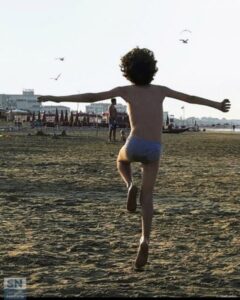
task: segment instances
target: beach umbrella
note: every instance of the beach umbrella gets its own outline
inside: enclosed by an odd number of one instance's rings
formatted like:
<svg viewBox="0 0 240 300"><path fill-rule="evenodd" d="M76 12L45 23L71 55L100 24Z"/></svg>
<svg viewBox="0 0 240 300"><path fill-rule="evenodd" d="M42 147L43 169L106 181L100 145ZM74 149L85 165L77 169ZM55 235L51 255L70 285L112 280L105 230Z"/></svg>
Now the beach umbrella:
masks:
<svg viewBox="0 0 240 300"><path fill-rule="evenodd" d="M166 125L168 126L170 122L168 114L167 113Z"/></svg>
<svg viewBox="0 0 240 300"><path fill-rule="evenodd" d="M63 124L64 122L64 114L62 109L61 111L60 120L60 124Z"/></svg>
<svg viewBox="0 0 240 300"><path fill-rule="evenodd" d="M71 112L70 119L70 126L73 126L73 112Z"/></svg>
<svg viewBox="0 0 240 300"><path fill-rule="evenodd" d="M76 127L78 125L78 121L79 115L77 111L74 124L75 124Z"/></svg>
<svg viewBox="0 0 240 300"><path fill-rule="evenodd" d="M32 117L32 122L35 121L35 112L33 112Z"/></svg>
<svg viewBox="0 0 240 300"><path fill-rule="evenodd" d="M67 125L68 125L68 111L67 110L65 111L64 124Z"/></svg>
<svg viewBox="0 0 240 300"><path fill-rule="evenodd" d="M58 110L56 107L55 120L55 124L58 124L59 123L59 119Z"/></svg>
<svg viewBox="0 0 240 300"><path fill-rule="evenodd" d="M86 124L86 117L87 116L83 115L83 118L82 121L84 127Z"/></svg>
<svg viewBox="0 0 240 300"><path fill-rule="evenodd" d="M43 114L42 121L44 123L46 123L46 115L45 110Z"/></svg>

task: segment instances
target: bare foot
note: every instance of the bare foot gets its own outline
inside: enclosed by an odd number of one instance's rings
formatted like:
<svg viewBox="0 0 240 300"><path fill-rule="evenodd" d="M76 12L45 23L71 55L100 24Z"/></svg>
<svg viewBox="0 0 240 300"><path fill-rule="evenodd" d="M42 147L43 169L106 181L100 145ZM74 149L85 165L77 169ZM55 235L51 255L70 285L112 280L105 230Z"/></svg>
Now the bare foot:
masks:
<svg viewBox="0 0 240 300"><path fill-rule="evenodd" d="M131 184L131 185L128 190L127 201L127 210L130 212L134 212L136 211L137 203L137 199L136 201L137 196L138 188L135 186Z"/></svg>
<svg viewBox="0 0 240 300"><path fill-rule="evenodd" d="M141 242L139 246L137 257L135 263L135 267L136 269L140 269L147 264L148 256L148 243L146 242Z"/></svg>

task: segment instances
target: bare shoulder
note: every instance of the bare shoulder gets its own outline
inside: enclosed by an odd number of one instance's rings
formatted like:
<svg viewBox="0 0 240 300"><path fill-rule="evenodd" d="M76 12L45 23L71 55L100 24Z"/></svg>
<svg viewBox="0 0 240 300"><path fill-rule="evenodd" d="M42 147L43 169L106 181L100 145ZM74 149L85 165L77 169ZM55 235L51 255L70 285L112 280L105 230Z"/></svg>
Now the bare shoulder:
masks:
<svg viewBox="0 0 240 300"><path fill-rule="evenodd" d="M161 85L152 85L152 87L158 91L160 93L166 93L166 90L169 89L165 86Z"/></svg>
<svg viewBox="0 0 240 300"><path fill-rule="evenodd" d="M121 93L126 93L133 89L133 85L127 85L125 86L119 86L118 88Z"/></svg>
<svg viewBox="0 0 240 300"><path fill-rule="evenodd" d="M119 86L118 88L120 96L126 101L128 102L129 96L133 90L133 86L131 85L128 85L124 86Z"/></svg>
<svg viewBox="0 0 240 300"><path fill-rule="evenodd" d="M150 90L149 91L152 96L157 97L161 99L164 99L166 95L167 87L160 85L151 85L149 86Z"/></svg>

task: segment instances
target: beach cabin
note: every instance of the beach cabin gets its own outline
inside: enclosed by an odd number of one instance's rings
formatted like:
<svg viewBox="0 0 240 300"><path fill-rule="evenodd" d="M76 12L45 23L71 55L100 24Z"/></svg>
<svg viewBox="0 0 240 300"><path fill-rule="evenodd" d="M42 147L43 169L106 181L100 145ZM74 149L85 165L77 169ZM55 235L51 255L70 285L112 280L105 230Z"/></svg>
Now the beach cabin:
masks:
<svg viewBox="0 0 240 300"><path fill-rule="evenodd" d="M15 110L11 110L6 113L7 117L7 121L11 121L15 122L15 125L22 125L22 123L30 121L31 112L18 109L13 109Z"/></svg>

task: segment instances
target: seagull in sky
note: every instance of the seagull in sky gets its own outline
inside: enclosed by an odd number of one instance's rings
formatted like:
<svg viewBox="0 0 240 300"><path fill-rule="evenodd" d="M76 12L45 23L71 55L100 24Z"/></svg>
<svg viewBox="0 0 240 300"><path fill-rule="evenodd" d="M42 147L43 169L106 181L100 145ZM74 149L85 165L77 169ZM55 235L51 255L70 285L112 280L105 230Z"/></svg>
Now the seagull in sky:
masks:
<svg viewBox="0 0 240 300"><path fill-rule="evenodd" d="M181 43L188 43L188 39L180 39L179 40L183 42Z"/></svg>
<svg viewBox="0 0 240 300"><path fill-rule="evenodd" d="M61 74L62 73L58 74L59 75L55 78L51 78L51 79L56 80L58 80Z"/></svg>
<svg viewBox="0 0 240 300"><path fill-rule="evenodd" d="M57 60L57 59L61 61L64 61L65 58L63 57L54 58Z"/></svg>

